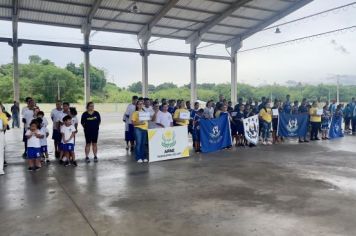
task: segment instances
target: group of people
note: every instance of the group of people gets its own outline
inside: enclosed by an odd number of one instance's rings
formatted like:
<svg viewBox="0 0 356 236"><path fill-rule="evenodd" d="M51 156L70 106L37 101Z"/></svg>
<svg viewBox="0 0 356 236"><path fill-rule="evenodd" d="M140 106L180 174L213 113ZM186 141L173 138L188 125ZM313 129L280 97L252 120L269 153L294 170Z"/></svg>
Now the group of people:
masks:
<svg viewBox="0 0 356 236"><path fill-rule="evenodd" d="M351 132L355 135L356 127L356 102L354 97L344 108L344 104L337 104L334 100L330 105L327 101L324 104L319 101L309 101L305 98L300 102L290 100L290 95L287 95L284 101L276 99L272 102L269 98L262 97L260 101L250 98L244 102L243 98L239 98L237 103L234 107L231 102L226 100L223 95L220 95L218 103L211 100L206 103L204 108L196 101L192 107L190 101L161 99L161 101L135 96L132 97L132 101L128 106L122 120L125 122L125 137L127 150L135 151L136 161L139 163L148 162L147 149L147 129L162 128L177 126L187 126L188 132L192 135L194 148L196 152L200 152L200 119L212 119L220 117L224 113L228 115L231 129L231 136L234 141L236 146L248 146L252 147L256 145L247 142L245 138L244 131L243 119L253 116L258 115L259 119L259 127L260 140L263 145L267 145L276 144L284 141L283 137L279 136L278 131L278 117L280 113L293 114L307 114L309 118L309 131L310 137L308 140L307 135L299 138L299 143L307 143L310 141L325 140L329 139L328 132L332 116L339 116L344 119L345 125L345 132ZM321 140L318 133L321 132Z"/></svg>
<svg viewBox="0 0 356 236"><path fill-rule="evenodd" d="M321 140L328 140L328 131L332 116L338 116L343 118L345 126L345 133L356 134L356 102L355 98L345 106L334 101L330 104L316 101L311 102L304 98L301 102L297 101L292 102L288 94L284 101L276 99L272 102L269 98L263 97L259 101L249 98L246 102L240 97L235 107L220 94L218 102L207 101L204 108L198 101L191 105L190 101L168 99L156 100L135 96L134 95L124 114L126 149L135 153L136 161L140 163L148 162L148 155L147 146L148 140L147 133L148 129L164 128L176 126L187 126L187 131L192 135L194 151L200 152L200 120L218 118L223 114L227 114L230 124L231 136L237 146L256 146L245 139L243 119L253 116L258 115L260 140L263 145L277 144L285 140L277 134L279 113L294 114L305 114L309 115L310 133L310 139L307 135L298 138L300 143L304 143L315 140L320 140L319 134L321 130ZM27 96L26 105L21 111L16 101L11 108L12 115L6 112L4 106L0 105L0 138L4 139L5 132L10 128L9 122L12 118L12 127L20 127L19 117L21 113L24 128L23 133L23 140L25 147L23 157L27 159L29 164L29 171L39 170L43 164L50 162L48 154L47 141L49 134L48 121L44 113L36 104L33 98ZM75 157L75 142L79 122L76 109L67 102L57 101L55 106L50 115L53 125L52 138L54 142L54 156L65 166L78 166ZM89 102L86 107L86 111L81 115L80 123L83 127L86 142L85 151L85 162L90 163L89 153L92 148L94 162L98 162L97 146L101 116L94 108L94 102ZM4 158L3 144L0 148L0 174L4 174L2 165L6 165Z"/></svg>
<svg viewBox="0 0 356 236"><path fill-rule="evenodd" d="M44 112L37 106L33 98L27 97L25 101L27 105L22 109L21 113L23 125L23 135L24 149L23 158L28 160L28 171L35 171L39 170L43 164L50 164L47 145L47 139L49 135L48 124L49 124ZM75 145L76 135L78 131L78 122L76 107L70 107L69 102L56 101L56 108L51 111L50 118L53 124L52 138L54 142L54 154L59 163L65 166L71 165L76 167L77 163L75 159ZM86 162L90 163L89 153L91 147L94 155L94 162L98 162L97 151L97 143L99 132L99 128L101 121L100 114L94 110L94 102L89 102L86 107L86 111L81 116L81 125L83 126L86 142L85 150ZM0 105L0 125L1 137L0 162L6 166L6 162L4 159L4 151L3 142L5 131L10 128L9 125L10 120L19 118L19 105L15 102L11 108L12 116L5 112L4 107ZM3 166L0 166L0 174L4 174ZM12 127L19 127L16 120Z"/></svg>

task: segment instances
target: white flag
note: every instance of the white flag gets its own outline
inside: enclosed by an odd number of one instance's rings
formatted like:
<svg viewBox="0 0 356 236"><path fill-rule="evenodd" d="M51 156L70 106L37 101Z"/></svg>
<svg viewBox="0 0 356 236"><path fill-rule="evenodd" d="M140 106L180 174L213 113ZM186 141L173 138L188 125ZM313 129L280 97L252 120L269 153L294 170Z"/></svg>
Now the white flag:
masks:
<svg viewBox="0 0 356 236"><path fill-rule="evenodd" d="M256 145L258 143L259 137L259 120L258 115L254 115L256 116L249 117L245 119L243 119L244 129L245 137L247 141L251 143Z"/></svg>

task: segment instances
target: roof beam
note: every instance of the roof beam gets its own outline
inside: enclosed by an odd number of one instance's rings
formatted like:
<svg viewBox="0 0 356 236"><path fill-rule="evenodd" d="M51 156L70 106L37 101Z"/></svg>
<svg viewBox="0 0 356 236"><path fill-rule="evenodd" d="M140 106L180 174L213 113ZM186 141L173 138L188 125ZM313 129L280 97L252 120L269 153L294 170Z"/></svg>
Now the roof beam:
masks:
<svg viewBox="0 0 356 236"><path fill-rule="evenodd" d="M150 37L150 35L149 35L152 29L167 13L179 0L169 0L161 9L150 21L150 22L141 29L138 35L139 38L142 39L145 37L147 41Z"/></svg>
<svg viewBox="0 0 356 236"><path fill-rule="evenodd" d="M241 0L234 3L227 7L225 11L223 13L219 14L197 31L189 36L186 41L186 43L192 43L193 41L198 42L196 41L200 42L201 41L201 37L206 33L212 28L223 20L227 17L229 16L235 11L247 3L251 1L252 0Z"/></svg>
<svg viewBox="0 0 356 236"><path fill-rule="evenodd" d="M258 32L277 21L295 11L299 9L313 1L314 0L298 0L300 1L296 2L282 11L278 14L276 14L267 20L260 24L259 24L254 28L250 30L245 33L237 35L233 38L227 41L225 44L226 47L231 47L232 43L233 45L237 40L242 41L247 38Z"/></svg>
<svg viewBox="0 0 356 236"><path fill-rule="evenodd" d="M90 24L91 24L92 21L96 13L99 8L99 7L102 2L102 0L96 0L92 6L87 17L87 23Z"/></svg>

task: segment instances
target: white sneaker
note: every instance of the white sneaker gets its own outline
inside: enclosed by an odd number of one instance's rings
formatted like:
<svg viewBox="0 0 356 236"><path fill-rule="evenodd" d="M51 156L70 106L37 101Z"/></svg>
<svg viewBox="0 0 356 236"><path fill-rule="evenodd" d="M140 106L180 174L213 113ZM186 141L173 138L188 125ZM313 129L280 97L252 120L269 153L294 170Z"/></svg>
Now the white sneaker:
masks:
<svg viewBox="0 0 356 236"><path fill-rule="evenodd" d="M267 144L268 145L272 145L272 142L268 141Z"/></svg>
<svg viewBox="0 0 356 236"><path fill-rule="evenodd" d="M148 162L148 159L144 159L143 162L146 163Z"/></svg>
<svg viewBox="0 0 356 236"><path fill-rule="evenodd" d="M142 159L140 159L136 162L139 163L143 163Z"/></svg>
<svg viewBox="0 0 356 236"><path fill-rule="evenodd" d="M267 144L264 140L262 143L263 145L267 145Z"/></svg>

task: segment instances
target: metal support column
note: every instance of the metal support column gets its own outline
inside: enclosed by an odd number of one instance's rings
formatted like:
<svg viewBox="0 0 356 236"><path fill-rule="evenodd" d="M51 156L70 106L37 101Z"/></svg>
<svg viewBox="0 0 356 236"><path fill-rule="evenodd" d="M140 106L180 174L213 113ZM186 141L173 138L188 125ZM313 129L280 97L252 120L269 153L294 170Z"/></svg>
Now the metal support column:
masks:
<svg viewBox="0 0 356 236"><path fill-rule="evenodd" d="M191 45L190 43L190 77L191 81L190 81L191 99L191 104L192 104L197 101L197 57L196 53L197 45L192 43Z"/></svg>
<svg viewBox="0 0 356 236"><path fill-rule="evenodd" d="M230 59L231 65L231 101L234 106L237 102L237 64L238 66L237 59L237 53L238 51L241 47L241 42L238 42L231 47L231 61Z"/></svg>
<svg viewBox="0 0 356 236"><path fill-rule="evenodd" d="M90 52L91 50L89 42L90 33L90 29L91 28L87 27L83 30L84 40L84 47L80 49L83 51L84 55L84 99L85 103L88 103L90 100L91 96L91 92L90 87L91 89L90 82Z"/></svg>
<svg viewBox="0 0 356 236"><path fill-rule="evenodd" d="M148 97L148 54L148 40L143 40L142 43L142 50L140 54L142 57L142 96L144 97Z"/></svg>
<svg viewBox="0 0 356 236"><path fill-rule="evenodd" d="M12 20L12 41L10 45L12 46L13 50L13 97L14 101L20 102L20 95L19 76L18 55L18 47L21 46L18 41L18 2L17 0L13 0L12 5L13 3Z"/></svg>

